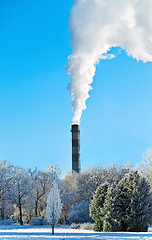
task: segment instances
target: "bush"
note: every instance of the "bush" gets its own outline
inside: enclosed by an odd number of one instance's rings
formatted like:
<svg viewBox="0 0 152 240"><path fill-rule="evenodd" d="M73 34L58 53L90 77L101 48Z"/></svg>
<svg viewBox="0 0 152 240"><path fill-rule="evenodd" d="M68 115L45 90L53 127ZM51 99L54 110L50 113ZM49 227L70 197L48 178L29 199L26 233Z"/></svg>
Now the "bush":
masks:
<svg viewBox="0 0 152 240"><path fill-rule="evenodd" d="M5 220L0 220L0 225L10 225L14 224L14 221L11 219L3 219Z"/></svg>
<svg viewBox="0 0 152 240"><path fill-rule="evenodd" d="M69 221L70 225L72 223L78 223L93 222L92 218L89 215L89 203L87 201L83 200L81 202L73 207L72 211L69 215Z"/></svg>
<svg viewBox="0 0 152 240"><path fill-rule="evenodd" d="M34 217L36 218L34 218L30 221L30 225L37 225L38 226L43 225L47 225L48 223L46 219L44 218Z"/></svg>

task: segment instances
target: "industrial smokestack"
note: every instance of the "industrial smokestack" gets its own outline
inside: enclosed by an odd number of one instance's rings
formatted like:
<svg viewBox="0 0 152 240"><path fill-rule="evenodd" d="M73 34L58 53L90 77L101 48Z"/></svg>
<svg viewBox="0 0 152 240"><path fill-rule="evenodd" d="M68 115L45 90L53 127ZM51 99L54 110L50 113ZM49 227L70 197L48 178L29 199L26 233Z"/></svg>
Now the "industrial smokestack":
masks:
<svg viewBox="0 0 152 240"><path fill-rule="evenodd" d="M77 124L72 124L71 128L72 136L72 171L74 171L78 173L80 172L80 143L79 145L80 134L79 125Z"/></svg>

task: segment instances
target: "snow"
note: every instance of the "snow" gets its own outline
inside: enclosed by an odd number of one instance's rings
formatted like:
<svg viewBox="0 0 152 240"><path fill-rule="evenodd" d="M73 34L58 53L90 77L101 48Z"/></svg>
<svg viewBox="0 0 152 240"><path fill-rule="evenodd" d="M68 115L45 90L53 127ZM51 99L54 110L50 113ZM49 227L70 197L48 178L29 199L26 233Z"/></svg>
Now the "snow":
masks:
<svg viewBox="0 0 152 240"><path fill-rule="evenodd" d="M58 225L55 229L55 234L53 237L51 233L51 229L49 226L43 227L37 227L21 226L23 227L17 226L0 226L0 240L30 240L46 240L52 238L50 239L59 240L77 240L75 239L82 240L112 240L152 240L152 232L140 233L126 233L122 232L116 233L102 233L86 230L76 229L78 230L72 229L68 228L70 227L65 226L59 227Z"/></svg>

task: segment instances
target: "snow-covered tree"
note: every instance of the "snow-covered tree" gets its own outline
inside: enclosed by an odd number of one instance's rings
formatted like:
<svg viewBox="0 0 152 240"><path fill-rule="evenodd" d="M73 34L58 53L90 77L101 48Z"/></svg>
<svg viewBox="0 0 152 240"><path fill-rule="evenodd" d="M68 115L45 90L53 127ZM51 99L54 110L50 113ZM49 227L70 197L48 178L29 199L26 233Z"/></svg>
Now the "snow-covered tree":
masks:
<svg viewBox="0 0 152 240"><path fill-rule="evenodd" d="M65 176L63 180L64 184L68 186L73 192L77 192L78 188L78 179L80 175L80 174L74 171L75 172L68 172L66 176Z"/></svg>
<svg viewBox="0 0 152 240"><path fill-rule="evenodd" d="M42 197L39 203L40 216L43 217L47 216L46 215L46 209L48 193L50 192L50 187L51 189L52 185L54 179L58 180L59 176L61 173L61 171L57 164L51 164L49 168L45 169L43 173L43 182L45 186L45 193Z"/></svg>
<svg viewBox="0 0 152 240"><path fill-rule="evenodd" d="M75 193L76 192L72 191L68 185L66 185L64 181L60 180L61 181L58 181L60 192L61 200L63 205L60 219L60 222L64 224L68 224L69 223L68 218L69 215L72 210L73 204L74 206Z"/></svg>
<svg viewBox="0 0 152 240"><path fill-rule="evenodd" d="M61 170L57 164L51 164L44 172L48 174L50 180L52 183L54 179L58 179L58 178L61 174Z"/></svg>
<svg viewBox="0 0 152 240"><path fill-rule="evenodd" d="M98 167L94 167L87 169L84 171L78 174L78 173L69 174L64 178L64 182L75 192L74 206L75 205L79 203L83 200L88 201L92 200L94 191L95 191L100 184L104 184L106 182L110 184L119 182L126 174L129 170L128 167L122 166L118 169L117 170L117 166L113 165L107 168Z"/></svg>
<svg viewBox="0 0 152 240"><path fill-rule="evenodd" d="M61 171L57 165L53 165L52 163L49 168L43 171L41 171L36 168L34 170L30 169L28 169L28 172L27 172L31 180L32 188L30 193L29 193L32 205L33 206L32 217L44 217L46 214L46 207L47 197L49 192L52 185L53 179L58 179L58 177L61 173Z"/></svg>
<svg viewBox="0 0 152 240"><path fill-rule="evenodd" d="M143 176L147 179L150 184L151 188L151 192L152 190L152 149L149 149L148 152L143 153L143 162L138 165L138 170L141 176Z"/></svg>
<svg viewBox="0 0 152 240"><path fill-rule="evenodd" d="M60 218L62 207L61 199L60 196L60 192L56 179L53 182L52 187L48 196L47 202L46 215L48 222L51 225L52 229L52 234L54 234L54 228L55 226L58 222Z"/></svg>
<svg viewBox="0 0 152 240"><path fill-rule="evenodd" d="M8 195L9 200L11 201L13 205L14 205L18 208L19 214L19 220L21 226L23 223L23 207L26 203L28 200L29 193L31 192L31 186L32 188L28 174L22 168L16 167L13 169L12 176L12 181L11 181L9 190Z"/></svg>
<svg viewBox="0 0 152 240"><path fill-rule="evenodd" d="M8 191L10 187L10 184L12 180L12 173L13 165L7 161L5 160L1 160L0 163L0 219L2 219L9 218L12 213L12 207L10 201L8 199Z"/></svg>
<svg viewBox="0 0 152 240"><path fill-rule="evenodd" d="M47 177L45 173L37 170L37 168L33 169L35 170L30 169L29 168L28 173L31 179L32 188L31 191L31 197L33 201L34 209L35 214L34 215L35 217L39 217L38 216L39 203L42 197L46 192L46 187Z"/></svg>

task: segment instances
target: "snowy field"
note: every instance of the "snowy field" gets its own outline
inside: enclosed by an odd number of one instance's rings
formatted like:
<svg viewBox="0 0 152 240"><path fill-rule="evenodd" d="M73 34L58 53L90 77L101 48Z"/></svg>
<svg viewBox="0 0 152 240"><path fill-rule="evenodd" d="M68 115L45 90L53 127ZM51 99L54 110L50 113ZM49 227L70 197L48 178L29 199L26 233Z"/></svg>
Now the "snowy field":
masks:
<svg viewBox="0 0 152 240"><path fill-rule="evenodd" d="M16 240L14 239L21 240L43 240L41 239L48 240L46 239L65 240L77 240L75 239L82 240L92 240L96 239L107 240L147 240L151 239L152 240L152 232L142 233L101 233L85 230L77 230L71 229L68 227L56 227L55 230L55 235L53 236L51 235L51 231L50 227L33 227L25 226L21 227L17 226L0 226L0 240Z"/></svg>

